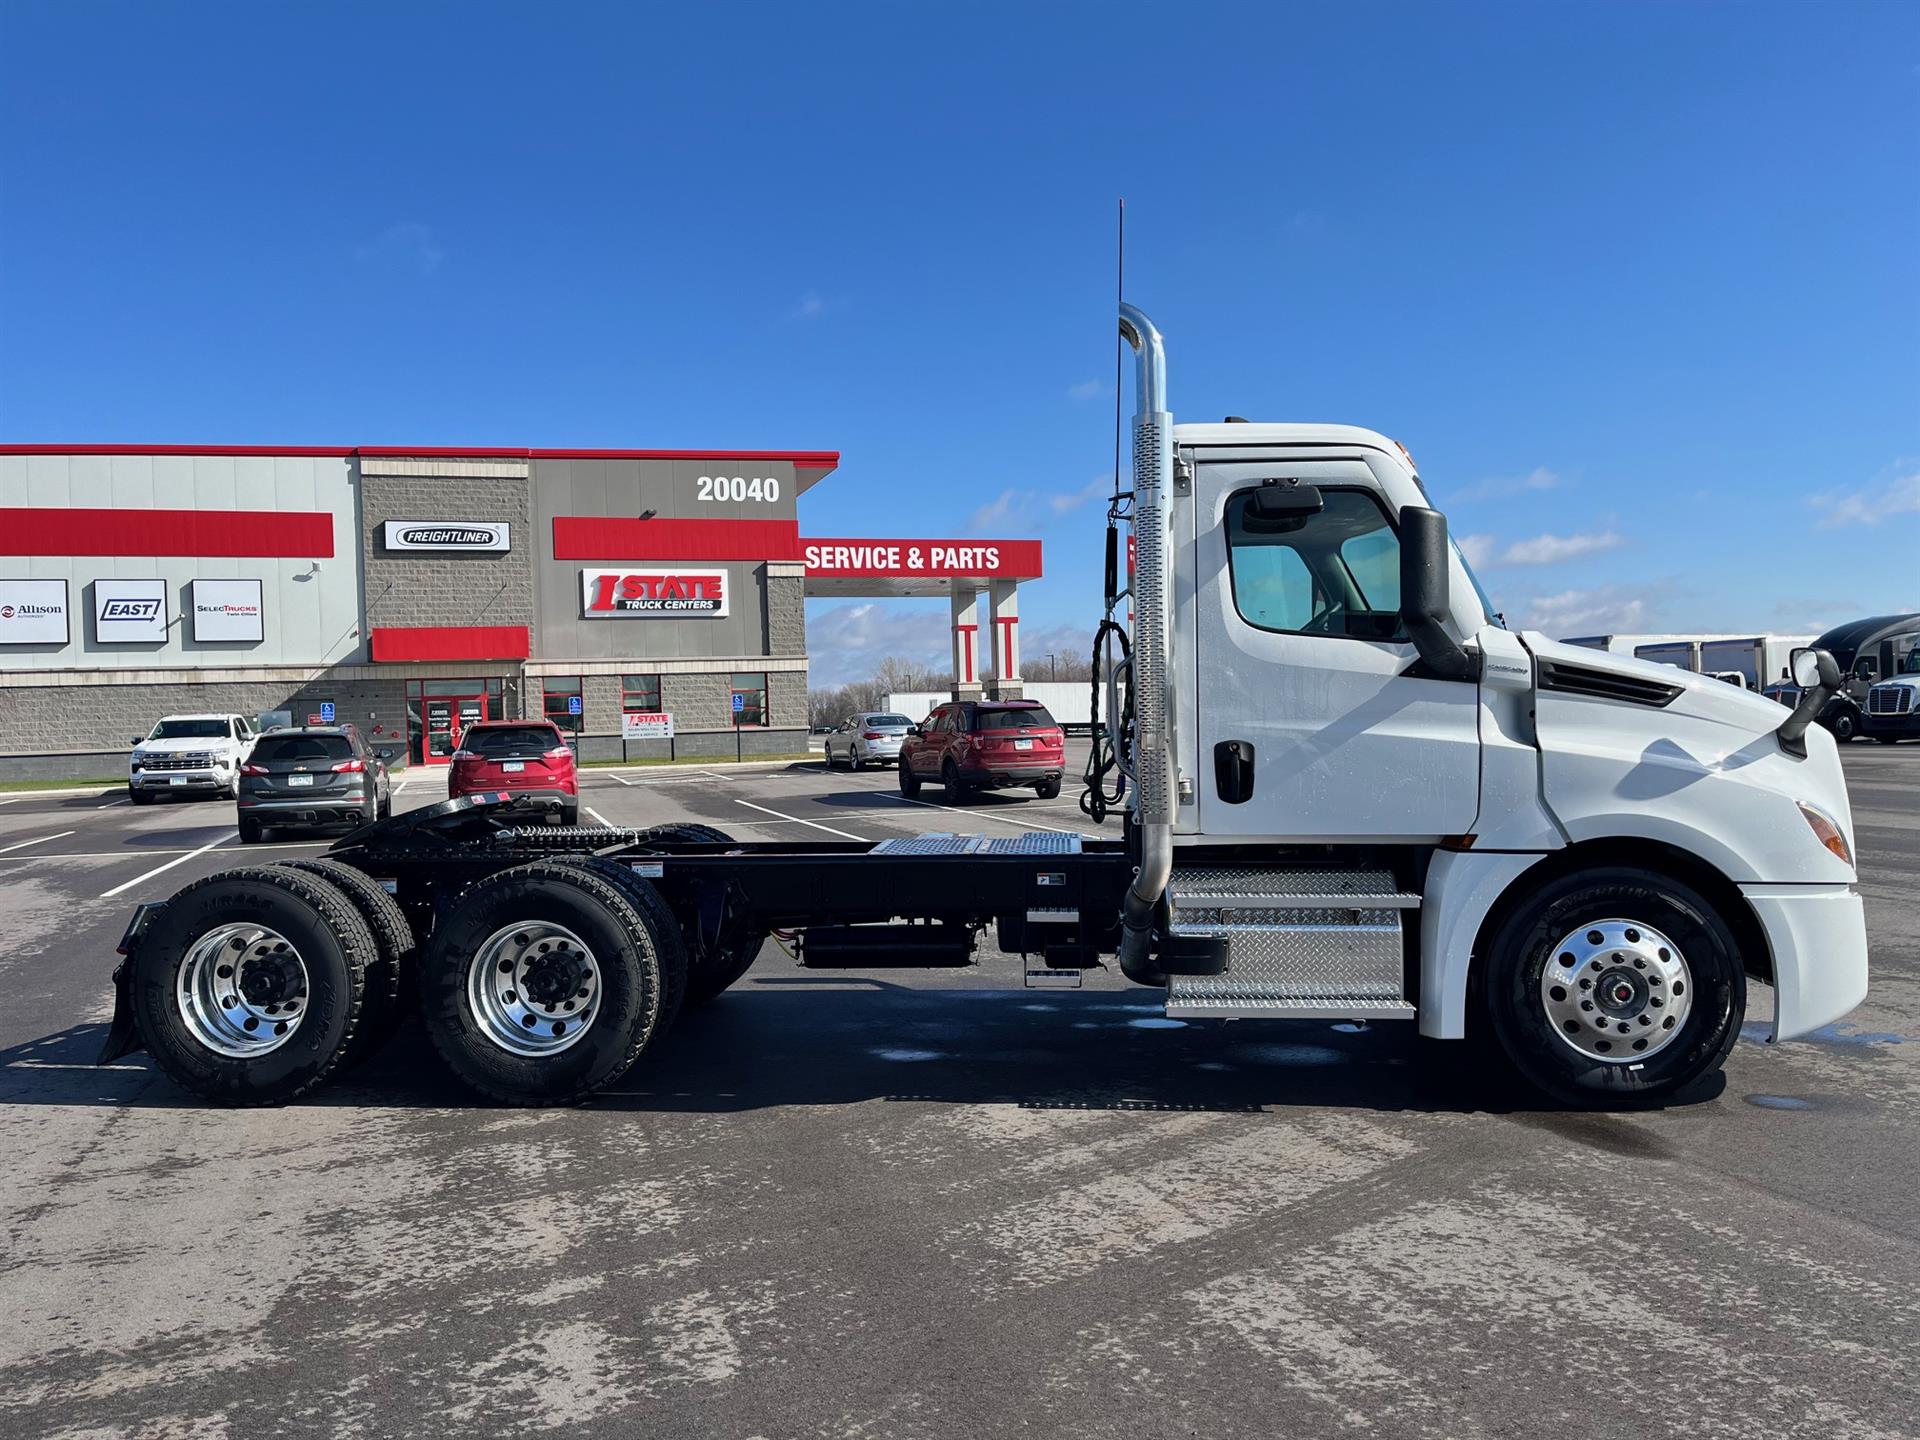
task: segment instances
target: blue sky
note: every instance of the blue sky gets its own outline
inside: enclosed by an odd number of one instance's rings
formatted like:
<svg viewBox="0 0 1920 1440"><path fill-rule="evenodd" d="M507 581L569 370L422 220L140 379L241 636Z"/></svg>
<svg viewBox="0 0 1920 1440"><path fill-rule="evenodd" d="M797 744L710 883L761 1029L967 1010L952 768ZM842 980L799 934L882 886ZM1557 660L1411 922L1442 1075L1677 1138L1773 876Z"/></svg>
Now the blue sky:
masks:
<svg viewBox="0 0 1920 1440"><path fill-rule="evenodd" d="M1920 4L1122 6L46 5L0 3L0 439L839 448L844 467L802 502L809 534L1040 535L1050 576L1022 596L1028 659L1083 635L1097 609L1098 502L1112 456L1112 208L1129 201L1129 293L1167 332L1176 416L1351 421L1402 438L1508 612L1545 629L1805 629L1920 599ZM942 605L812 603L816 679L841 679L887 651L943 656Z"/></svg>

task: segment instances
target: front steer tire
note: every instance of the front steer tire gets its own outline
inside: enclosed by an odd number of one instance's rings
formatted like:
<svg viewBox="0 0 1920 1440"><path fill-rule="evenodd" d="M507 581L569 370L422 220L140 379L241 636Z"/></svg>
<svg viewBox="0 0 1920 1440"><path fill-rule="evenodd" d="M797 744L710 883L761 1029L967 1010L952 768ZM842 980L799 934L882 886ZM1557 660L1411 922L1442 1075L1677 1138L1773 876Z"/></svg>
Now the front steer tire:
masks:
<svg viewBox="0 0 1920 1440"><path fill-rule="evenodd" d="M215 1102L237 1106L277 1105L297 1098L321 1084L337 1068L361 1020L367 969L378 962L377 942L347 897L326 881L275 865L231 870L191 883L172 897L131 958L131 1008L141 1038L163 1074L188 1091ZM284 937L304 968L306 988L298 1021L283 1044L263 1054L242 1057L213 1048L187 1022L179 994L183 970L198 942L225 927L264 928Z"/></svg>
<svg viewBox="0 0 1920 1440"><path fill-rule="evenodd" d="M521 865L486 877L468 888L432 932L422 970L422 1010L432 1045L458 1077L494 1100L517 1106L559 1105L581 1101L620 1077L664 1029L680 985L673 972L683 961L677 927L664 927L632 903L629 889L582 863L556 860ZM493 937L538 924L558 926L578 937L593 956L600 991L591 1020L565 1048L542 1054L523 1054L507 1047L475 1009L471 989L488 978L480 973L481 952Z"/></svg>
<svg viewBox="0 0 1920 1440"><path fill-rule="evenodd" d="M1723 915L1693 888L1672 878L1635 867L1607 866L1566 874L1539 885L1497 925L1487 954L1482 994L1487 1020L1505 1055L1530 1083L1557 1101L1582 1108L1641 1108L1659 1104L1721 1066L1737 1038L1746 1008L1745 975L1736 939ZM1672 1038L1643 1059L1624 1049L1616 1060L1586 1054L1556 1028L1541 997L1548 986L1544 974L1564 936L1605 932L1585 928L1624 920L1669 938L1684 962L1687 985L1692 987L1686 1014ZM1561 1023L1579 1027L1587 1017L1576 1011Z"/></svg>

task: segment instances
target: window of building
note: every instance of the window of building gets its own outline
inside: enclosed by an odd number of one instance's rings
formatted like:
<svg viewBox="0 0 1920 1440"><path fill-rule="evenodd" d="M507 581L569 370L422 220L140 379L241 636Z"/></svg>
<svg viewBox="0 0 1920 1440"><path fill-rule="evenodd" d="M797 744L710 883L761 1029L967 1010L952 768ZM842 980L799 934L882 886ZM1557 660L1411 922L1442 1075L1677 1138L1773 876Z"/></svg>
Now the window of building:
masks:
<svg viewBox="0 0 1920 1440"><path fill-rule="evenodd" d="M660 675L624 675L622 682L622 712L658 713L663 709Z"/></svg>
<svg viewBox="0 0 1920 1440"><path fill-rule="evenodd" d="M583 728L584 715L581 680L579 676L545 676L543 680L543 715L567 734L577 736Z"/></svg>
<svg viewBox="0 0 1920 1440"><path fill-rule="evenodd" d="M764 727L767 723L767 681L764 673L735 673L732 677L732 723L742 727Z"/></svg>
<svg viewBox="0 0 1920 1440"><path fill-rule="evenodd" d="M1227 507L1229 562L1235 606L1247 623L1270 631L1376 640L1404 639L1399 611L1398 540L1383 511L1371 496L1361 491L1326 489L1323 509L1318 514L1265 517L1251 510L1251 490L1232 496Z"/></svg>

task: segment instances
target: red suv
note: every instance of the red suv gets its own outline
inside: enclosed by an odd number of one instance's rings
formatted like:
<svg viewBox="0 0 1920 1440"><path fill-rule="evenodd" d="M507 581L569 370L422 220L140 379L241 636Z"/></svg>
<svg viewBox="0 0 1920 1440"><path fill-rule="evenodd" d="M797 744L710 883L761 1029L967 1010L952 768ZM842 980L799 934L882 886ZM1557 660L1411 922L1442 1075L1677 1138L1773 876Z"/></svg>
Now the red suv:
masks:
<svg viewBox="0 0 1920 1440"><path fill-rule="evenodd" d="M495 720L469 724L463 732L459 749L452 754L448 793L450 798L479 793L510 792L516 805L557 814L558 824L577 824L578 784L574 755L558 728L552 722Z"/></svg>
<svg viewBox="0 0 1920 1440"><path fill-rule="evenodd" d="M910 731L901 748L898 769L900 794L916 796L923 782L938 780L951 801L964 803L980 790L1032 786L1040 798L1051 799L1060 793L1064 761L1064 734L1044 705L1032 700L953 702L936 707L926 719Z"/></svg>

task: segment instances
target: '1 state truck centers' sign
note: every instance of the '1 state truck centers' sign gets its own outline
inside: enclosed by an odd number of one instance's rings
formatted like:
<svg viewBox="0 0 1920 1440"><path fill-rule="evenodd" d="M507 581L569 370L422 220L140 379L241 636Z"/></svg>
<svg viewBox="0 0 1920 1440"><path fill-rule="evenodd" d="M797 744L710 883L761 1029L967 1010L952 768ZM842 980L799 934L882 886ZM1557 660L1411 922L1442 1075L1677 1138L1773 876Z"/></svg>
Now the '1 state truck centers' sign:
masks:
<svg viewBox="0 0 1920 1440"><path fill-rule="evenodd" d="M693 568L671 563L632 564L620 569L591 569L581 571L583 614L586 618L647 618L664 619L725 617L729 612L730 587L726 570Z"/></svg>

